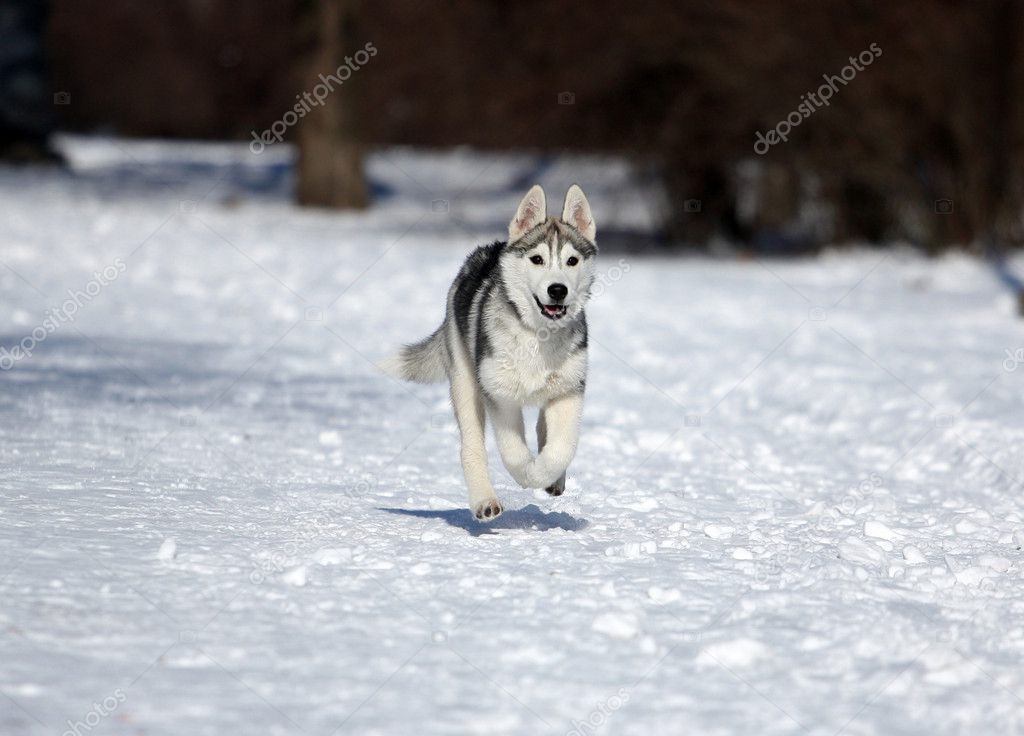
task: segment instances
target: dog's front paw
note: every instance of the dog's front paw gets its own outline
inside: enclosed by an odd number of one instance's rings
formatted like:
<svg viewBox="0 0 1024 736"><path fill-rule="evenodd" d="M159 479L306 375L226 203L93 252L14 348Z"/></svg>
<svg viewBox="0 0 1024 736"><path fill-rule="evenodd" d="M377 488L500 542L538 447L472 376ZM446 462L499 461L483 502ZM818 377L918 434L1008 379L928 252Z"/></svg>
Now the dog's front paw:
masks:
<svg viewBox="0 0 1024 736"><path fill-rule="evenodd" d="M474 516L478 521L489 522L496 518L503 512L503 508L500 502L497 498L490 498L473 505L472 510Z"/></svg>

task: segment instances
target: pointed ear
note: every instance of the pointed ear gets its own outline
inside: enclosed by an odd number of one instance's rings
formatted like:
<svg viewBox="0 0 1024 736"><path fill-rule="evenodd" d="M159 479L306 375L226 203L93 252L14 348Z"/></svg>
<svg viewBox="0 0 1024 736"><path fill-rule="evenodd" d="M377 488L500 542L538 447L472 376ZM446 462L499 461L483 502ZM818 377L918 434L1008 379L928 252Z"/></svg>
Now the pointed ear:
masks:
<svg viewBox="0 0 1024 736"><path fill-rule="evenodd" d="M577 184L573 184L567 191L561 219L575 228L589 240L595 241L596 229L590 206L582 190Z"/></svg>
<svg viewBox="0 0 1024 736"><path fill-rule="evenodd" d="M538 185L534 185L523 198L509 226L509 242L514 242L524 234L538 225L546 219L546 199L542 188Z"/></svg>

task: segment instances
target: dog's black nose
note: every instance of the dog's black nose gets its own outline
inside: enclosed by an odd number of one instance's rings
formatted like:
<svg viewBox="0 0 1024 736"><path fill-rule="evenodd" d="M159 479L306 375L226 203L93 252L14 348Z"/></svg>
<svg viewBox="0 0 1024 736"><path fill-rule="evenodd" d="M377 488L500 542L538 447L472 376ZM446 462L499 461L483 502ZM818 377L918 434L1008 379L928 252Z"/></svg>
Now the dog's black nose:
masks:
<svg viewBox="0 0 1024 736"><path fill-rule="evenodd" d="M568 289L564 284L554 283L547 288L548 295L555 300L562 300L568 295Z"/></svg>

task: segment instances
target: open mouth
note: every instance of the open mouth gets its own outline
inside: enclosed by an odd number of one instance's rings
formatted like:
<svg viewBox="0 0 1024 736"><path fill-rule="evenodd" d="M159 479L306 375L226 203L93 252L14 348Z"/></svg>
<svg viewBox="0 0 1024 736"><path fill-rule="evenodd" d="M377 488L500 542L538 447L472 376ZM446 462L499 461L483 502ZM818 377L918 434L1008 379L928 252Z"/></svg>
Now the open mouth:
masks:
<svg viewBox="0 0 1024 736"><path fill-rule="evenodd" d="M567 305L555 304L543 304L535 295L535 300L543 315L549 319L553 320L557 320L565 316L567 309Z"/></svg>

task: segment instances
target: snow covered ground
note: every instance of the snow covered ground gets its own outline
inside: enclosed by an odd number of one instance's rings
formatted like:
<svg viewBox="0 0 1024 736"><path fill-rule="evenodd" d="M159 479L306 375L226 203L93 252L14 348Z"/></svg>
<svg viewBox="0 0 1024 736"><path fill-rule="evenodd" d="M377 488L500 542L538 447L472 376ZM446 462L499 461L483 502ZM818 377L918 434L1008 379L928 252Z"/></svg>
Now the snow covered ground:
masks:
<svg viewBox="0 0 1024 736"><path fill-rule="evenodd" d="M564 497L520 491L493 458L495 484L509 511L489 527L470 520L444 386L399 385L372 365L397 344L425 336L441 320L445 290L468 249L498 236L533 175L559 194L576 178L590 194L600 226L641 226L651 217L621 164L594 160L541 162L524 157L394 151L374 156L370 168L379 205L362 215L300 211L287 204L288 151L250 155L245 147L69 139L73 173L0 169L0 368L0 710L0 734L653 734L1007 734L1024 732L1024 421L1024 325L984 265L960 256L929 262L905 252L858 251L789 263L603 255L603 288L591 305L591 373L581 446ZM31 356L10 352L26 338Z"/></svg>

